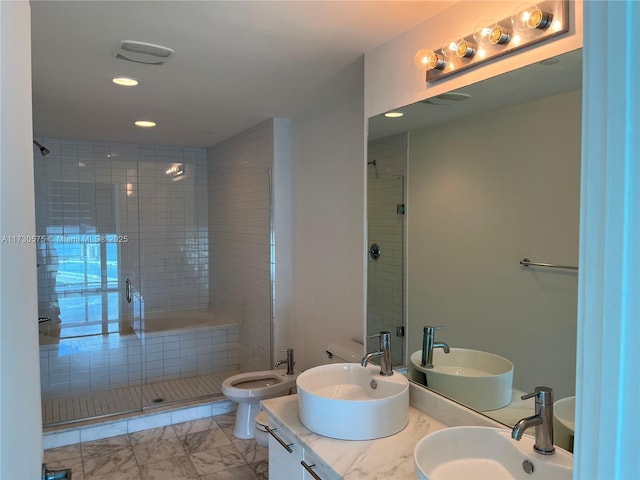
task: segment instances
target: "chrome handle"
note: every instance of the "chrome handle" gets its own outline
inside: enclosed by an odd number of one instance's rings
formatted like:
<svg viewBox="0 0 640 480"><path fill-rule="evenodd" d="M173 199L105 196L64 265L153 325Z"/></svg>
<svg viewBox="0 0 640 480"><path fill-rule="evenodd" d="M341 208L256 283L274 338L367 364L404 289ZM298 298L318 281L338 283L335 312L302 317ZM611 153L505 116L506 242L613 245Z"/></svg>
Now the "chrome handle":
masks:
<svg viewBox="0 0 640 480"><path fill-rule="evenodd" d="M374 260L378 260L381 255L381 251L380 247L377 243L373 243L370 247L369 251L370 257Z"/></svg>
<svg viewBox="0 0 640 480"><path fill-rule="evenodd" d="M441 330L445 328L444 326L425 326L424 329L424 333L429 333L429 330L435 331L436 330Z"/></svg>
<svg viewBox="0 0 640 480"><path fill-rule="evenodd" d="M311 469L315 467L317 466L315 464L311 465L307 464L303 459L300 463L315 480L323 480Z"/></svg>
<svg viewBox="0 0 640 480"><path fill-rule="evenodd" d="M290 447L294 444L293 443L289 443L289 444L285 443L279 436L274 433L276 429L271 429L269 426L265 426L266 431L276 440L279 441L277 442L290 453L294 452L293 451Z"/></svg>
<svg viewBox="0 0 640 480"><path fill-rule="evenodd" d="M131 281L128 277L126 280L126 282L125 291L127 303L131 303L132 299L131 292L131 285L132 287Z"/></svg>
<svg viewBox="0 0 640 480"><path fill-rule="evenodd" d="M544 405L553 405L553 389L543 386L536 387L534 392L526 394L521 396L522 401L523 400L535 397L536 399L536 403Z"/></svg>

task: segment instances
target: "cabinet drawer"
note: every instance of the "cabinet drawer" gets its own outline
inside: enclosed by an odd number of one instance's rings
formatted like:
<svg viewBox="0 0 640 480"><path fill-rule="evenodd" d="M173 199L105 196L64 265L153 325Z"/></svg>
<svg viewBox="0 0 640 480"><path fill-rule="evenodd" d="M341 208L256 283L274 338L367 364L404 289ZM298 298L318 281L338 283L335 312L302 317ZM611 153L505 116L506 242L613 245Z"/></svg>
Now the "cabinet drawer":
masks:
<svg viewBox="0 0 640 480"><path fill-rule="evenodd" d="M273 424L268 427L269 437L269 478L274 479L290 479L294 480L303 478L303 469L300 462L303 458L303 449L292 434L283 428L273 426Z"/></svg>

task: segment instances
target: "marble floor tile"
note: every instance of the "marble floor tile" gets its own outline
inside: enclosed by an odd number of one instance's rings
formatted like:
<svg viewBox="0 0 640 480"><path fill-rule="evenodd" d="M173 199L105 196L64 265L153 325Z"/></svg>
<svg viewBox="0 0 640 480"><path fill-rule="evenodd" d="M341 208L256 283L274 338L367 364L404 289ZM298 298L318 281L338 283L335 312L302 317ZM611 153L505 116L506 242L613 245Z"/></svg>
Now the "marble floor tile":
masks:
<svg viewBox="0 0 640 480"><path fill-rule="evenodd" d="M194 453L189 456L199 475L206 475L246 464L238 450L232 445L228 445L219 448L202 451Z"/></svg>
<svg viewBox="0 0 640 480"><path fill-rule="evenodd" d="M182 423L166 427L153 428L133 433L46 450L44 456L45 461L50 469L60 470L71 468L73 480L268 480L268 451L253 440L236 439L232 434L236 415L232 413Z"/></svg>
<svg viewBox="0 0 640 480"><path fill-rule="evenodd" d="M188 454L214 449L222 446L229 445L232 443L230 439L217 425L214 429L203 431L190 434L184 437L182 441L185 449Z"/></svg>
<svg viewBox="0 0 640 480"><path fill-rule="evenodd" d="M119 448L105 451L101 454L94 454L89 457L83 457L84 471L85 477L89 478L96 475L115 474L121 470L127 470L137 465L132 446L124 446Z"/></svg>
<svg viewBox="0 0 640 480"><path fill-rule="evenodd" d="M233 413L220 415L214 417L216 422L229 437L232 439L234 426L235 426L236 414L234 411Z"/></svg>
<svg viewBox="0 0 640 480"><path fill-rule="evenodd" d="M188 456L179 456L157 462L143 465L140 468L143 480L184 480L199 479L198 472L190 460Z"/></svg>
<svg viewBox="0 0 640 480"><path fill-rule="evenodd" d="M200 477L200 480L258 480L258 477L250 466L246 465L236 467L206 475Z"/></svg>
<svg viewBox="0 0 640 480"><path fill-rule="evenodd" d="M48 464L50 463L57 462L70 458L81 457L81 451L80 444L67 445L69 446L59 447L55 448L44 451L44 462Z"/></svg>
<svg viewBox="0 0 640 480"><path fill-rule="evenodd" d="M264 460L262 461L254 462L249 465L257 476L258 480L269 480L269 469L268 460ZM277 479L271 479L274 480L279 480Z"/></svg>
<svg viewBox="0 0 640 480"><path fill-rule="evenodd" d="M111 451L118 450L124 447L130 447L131 445L128 435L121 435L112 437L88 442L80 443L83 460L95 456L102 456Z"/></svg>
<svg viewBox="0 0 640 480"><path fill-rule="evenodd" d="M133 446L133 449L138 465L143 465L169 459L173 457L186 455L185 451L179 439L176 437L163 440L142 443Z"/></svg>
<svg viewBox="0 0 640 480"><path fill-rule="evenodd" d="M268 458L268 448L258 445L254 439L240 439L233 437L232 441L247 463L251 463L269 459Z"/></svg>
<svg viewBox="0 0 640 480"><path fill-rule="evenodd" d="M129 436L132 445L135 446L143 443L160 441L174 438L178 438L172 426L166 426L164 427L155 428L139 431L134 433L130 433Z"/></svg>
<svg viewBox="0 0 640 480"><path fill-rule="evenodd" d="M218 428L218 425L215 420L215 417L207 417L209 418L204 418L173 425L173 428L178 437L182 439L188 435L194 433L209 430L213 428Z"/></svg>
<svg viewBox="0 0 640 480"><path fill-rule="evenodd" d="M85 477L85 480L143 480L140 471L137 465L133 465L126 468L121 469L116 471L104 474ZM75 474L73 474L71 479L76 480Z"/></svg>

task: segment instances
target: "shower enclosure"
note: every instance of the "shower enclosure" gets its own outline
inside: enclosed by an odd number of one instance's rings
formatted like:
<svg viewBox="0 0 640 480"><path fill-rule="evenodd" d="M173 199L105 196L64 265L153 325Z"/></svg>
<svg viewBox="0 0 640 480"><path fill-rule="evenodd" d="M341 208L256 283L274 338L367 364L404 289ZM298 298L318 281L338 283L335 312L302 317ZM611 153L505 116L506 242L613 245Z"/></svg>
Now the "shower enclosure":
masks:
<svg viewBox="0 0 640 480"><path fill-rule="evenodd" d="M405 211L406 201L404 184L406 167L407 140L406 133L370 141L368 145L367 186L368 261L367 268L367 336L373 336L382 331L389 331L391 335L391 353L393 366L400 366L404 364L405 342L404 331L406 323L405 300L405 246L406 230ZM368 339L367 351L375 351L378 347L378 339Z"/></svg>
<svg viewBox="0 0 640 480"><path fill-rule="evenodd" d="M221 395L219 385L225 377L238 371L239 319L210 312L209 265L209 205L206 149L77 141L45 138L37 140L52 152L45 157L34 153L35 171L39 328L43 421L46 426L140 410L167 403Z"/></svg>

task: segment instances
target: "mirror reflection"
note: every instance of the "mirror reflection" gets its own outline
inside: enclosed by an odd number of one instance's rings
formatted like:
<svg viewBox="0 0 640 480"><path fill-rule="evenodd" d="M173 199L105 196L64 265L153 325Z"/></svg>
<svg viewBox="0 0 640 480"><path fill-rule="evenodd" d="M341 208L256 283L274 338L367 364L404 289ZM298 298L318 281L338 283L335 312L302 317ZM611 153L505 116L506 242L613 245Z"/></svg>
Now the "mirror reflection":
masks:
<svg viewBox="0 0 640 480"><path fill-rule="evenodd" d="M368 259L368 335L386 329L393 333L392 349L402 350L411 378L511 426L522 417L533 414L533 399L523 400L519 397L542 385L553 388L556 401L574 395L576 342L577 272L571 269L521 265L520 260L577 267L579 216L581 103L581 51L576 51L399 109L403 117L389 118L382 115L370 119L368 152L369 244L377 244L380 256ZM423 365L424 357L431 356L433 368Z"/></svg>

